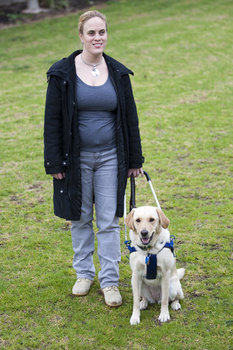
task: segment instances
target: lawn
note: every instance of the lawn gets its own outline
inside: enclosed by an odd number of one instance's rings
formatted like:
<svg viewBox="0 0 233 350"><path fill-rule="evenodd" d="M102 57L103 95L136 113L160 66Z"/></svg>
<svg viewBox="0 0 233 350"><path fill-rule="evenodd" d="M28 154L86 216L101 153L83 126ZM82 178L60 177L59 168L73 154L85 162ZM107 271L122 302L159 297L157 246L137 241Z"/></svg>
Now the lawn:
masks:
<svg viewBox="0 0 233 350"><path fill-rule="evenodd" d="M1 278L1 303L0 348L12 350L25 349L111 349L151 349L162 350L168 349L233 350L232 330L233 324L232 290L233 232L233 133L232 129L233 97L232 49L233 45L233 2L228 0L122 0L109 2L99 8L108 18L109 39L106 53L119 60L134 71L135 76L131 78L139 115L143 152L145 159L144 169L149 173L160 204L170 222L170 233L176 236L175 245L178 267L186 267L186 273L182 283L185 299L181 301L182 309L177 312L170 310L171 320L164 324L158 322L160 305L151 305L141 315L141 324L132 327L129 322L132 310L131 273L124 241L124 221L120 219L122 260L120 264L120 290L123 297L123 306L114 310L106 306L102 297L97 276L87 297L72 297L71 290L76 278L72 265L73 255L69 223L54 216L52 204L52 182L50 176L45 175L43 164L43 119L46 88L46 71L54 62L81 47L79 43L77 25L80 13L0 30L1 84L0 116L1 184L0 196L1 216L0 268ZM136 179L136 205L156 205L146 179ZM100 265L95 254L97 273Z"/></svg>

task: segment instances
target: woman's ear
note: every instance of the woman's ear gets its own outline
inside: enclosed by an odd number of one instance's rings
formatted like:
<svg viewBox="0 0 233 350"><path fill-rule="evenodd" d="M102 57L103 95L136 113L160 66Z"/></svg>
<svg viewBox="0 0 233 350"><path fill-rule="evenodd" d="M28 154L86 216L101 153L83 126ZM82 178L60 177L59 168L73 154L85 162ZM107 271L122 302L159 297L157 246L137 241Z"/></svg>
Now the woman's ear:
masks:
<svg viewBox="0 0 233 350"><path fill-rule="evenodd" d="M80 33L79 32L79 37L81 41L82 45L83 43L82 34Z"/></svg>

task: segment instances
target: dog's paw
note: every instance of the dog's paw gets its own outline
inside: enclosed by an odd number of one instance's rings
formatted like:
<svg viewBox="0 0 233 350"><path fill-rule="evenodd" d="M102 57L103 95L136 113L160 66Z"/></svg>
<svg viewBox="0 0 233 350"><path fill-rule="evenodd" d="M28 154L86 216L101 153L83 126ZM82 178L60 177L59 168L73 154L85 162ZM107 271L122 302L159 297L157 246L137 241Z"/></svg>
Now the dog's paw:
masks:
<svg viewBox="0 0 233 350"><path fill-rule="evenodd" d="M171 303L171 308L175 311L179 310L180 308L181 310L181 306L178 300L176 300Z"/></svg>
<svg viewBox="0 0 233 350"><path fill-rule="evenodd" d="M160 315L158 319L160 322L166 322L170 320L170 316L169 313L160 313Z"/></svg>
<svg viewBox="0 0 233 350"><path fill-rule="evenodd" d="M142 298L142 300L140 302L140 310L144 310L147 309L148 305L148 300L144 298Z"/></svg>
<svg viewBox="0 0 233 350"><path fill-rule="evenodd" d="M140 323L140 316L138 316L132 315L130 320L130 324L132 325L136 325Z"/></svg>

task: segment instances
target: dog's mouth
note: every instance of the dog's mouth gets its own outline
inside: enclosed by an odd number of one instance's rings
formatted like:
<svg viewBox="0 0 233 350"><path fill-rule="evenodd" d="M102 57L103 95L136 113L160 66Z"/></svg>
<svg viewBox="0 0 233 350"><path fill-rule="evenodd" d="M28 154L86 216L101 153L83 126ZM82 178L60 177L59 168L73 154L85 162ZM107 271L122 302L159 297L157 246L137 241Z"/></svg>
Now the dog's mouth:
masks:
<svg viewBox="0 0 233 350"><path fill-rule="evenodd" d="M140 239L143 244L144 245L148 245L151 241L153 237L154 233L153 231L153 235L152 233L151 237L147 238L149 237L143 238L142 236Z"/></svg>

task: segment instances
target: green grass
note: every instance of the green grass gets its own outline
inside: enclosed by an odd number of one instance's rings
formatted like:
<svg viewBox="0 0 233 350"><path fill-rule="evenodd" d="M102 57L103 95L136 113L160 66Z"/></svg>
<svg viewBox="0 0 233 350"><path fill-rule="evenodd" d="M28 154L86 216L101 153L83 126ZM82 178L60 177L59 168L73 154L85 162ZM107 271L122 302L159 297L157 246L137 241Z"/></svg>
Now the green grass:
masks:
<svg viewBox="0 0 233 350"><path fill-rule="evenodd" d="M170 220L170 232L176 236L175 243L178 267L186 267L186 273L182 282L185 298L181 303L182 309L177 312L171 311L171 322L164 324L158 323L159 305L150 305L147 311L142 312L140 325L133 327L129 324L132 308L131 273L124 244L124 224L121 218L122 248L122 260L120 264L120 288L124 301L123 306L117 309L109 309L104 303L97 278L87 297L75 298L70 293L76 277L71 263L73 256L69 224L53 215L51 177L45 175L43 167L43 118L46 87L46 70L57 60L68 55L79 46L77 26L78 14L0 30L1 49L0 53L1 63L1 169L1 246L0 284L1 306L0 346L4 349L167 349L197 349L204 350L233 349L232 331L233 321L232 293L233 227L233 193L233 134L232 130L233 92L232 54L233 38L233 5L231 0L142 0L109 1L101 10L107 16L109 24L109 37L106 52L122 62L135 72L132 82L139 115L143 150L145 160L144 169L149 173L161 207ZM146 179L136 179L136 205L155 205L154 199ZM96 268L98 273L99 264L95 255Z"/></svg>

